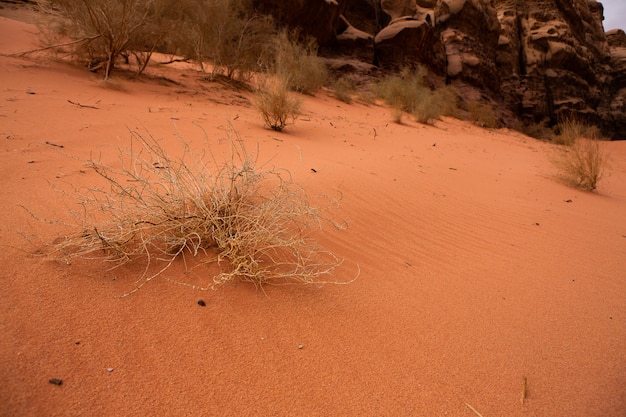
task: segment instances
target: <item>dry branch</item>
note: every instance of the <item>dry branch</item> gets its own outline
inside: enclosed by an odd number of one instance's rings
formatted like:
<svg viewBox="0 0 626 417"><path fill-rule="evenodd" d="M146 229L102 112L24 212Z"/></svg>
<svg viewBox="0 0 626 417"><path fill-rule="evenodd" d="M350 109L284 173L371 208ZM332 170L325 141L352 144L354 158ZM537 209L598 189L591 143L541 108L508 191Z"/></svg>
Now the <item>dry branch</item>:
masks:
<svg viewBox="0 0 626 417"><path fill-rule="evenodd" d="M58 44L48 46L31 50L10 54L2 54L2 56L13 57L22 57L31 54L57 48L78 44L84 42L89 42L101 37L103 35L95 35L95 36L83 38L69 42Z"/></svg>
<svg viewBox="0 0 626 417"><path fill-rule="evenodd" d="M75 105L79 107L84 108L99 109L99 107L91 105L85 105L78 102L74 102L74 101L68 99L67 101L71 104Z"/></svg>

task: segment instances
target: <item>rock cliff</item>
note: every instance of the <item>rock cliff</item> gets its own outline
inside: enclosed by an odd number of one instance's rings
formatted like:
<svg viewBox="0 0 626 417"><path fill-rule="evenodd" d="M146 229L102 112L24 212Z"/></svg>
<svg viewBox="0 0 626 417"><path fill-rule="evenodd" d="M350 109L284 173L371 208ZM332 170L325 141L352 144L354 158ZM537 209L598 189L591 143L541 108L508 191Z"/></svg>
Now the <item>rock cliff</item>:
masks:
<svg viewBox="0 0 626 417"><path fill-rule="evenodd" d="M448 80L459 80L478 88L527 122L554 124L560 117L572 115L602 126L607 134L615 138L626 139L626 36L622 30L605 34L603 27L603 6L595 0L297 0L283 3L275 0L256 0L257 7L273 14L281 22L300 27L317 38L325 51L333 56L346 55L370 62L384 69L420 63Z"/></svg>

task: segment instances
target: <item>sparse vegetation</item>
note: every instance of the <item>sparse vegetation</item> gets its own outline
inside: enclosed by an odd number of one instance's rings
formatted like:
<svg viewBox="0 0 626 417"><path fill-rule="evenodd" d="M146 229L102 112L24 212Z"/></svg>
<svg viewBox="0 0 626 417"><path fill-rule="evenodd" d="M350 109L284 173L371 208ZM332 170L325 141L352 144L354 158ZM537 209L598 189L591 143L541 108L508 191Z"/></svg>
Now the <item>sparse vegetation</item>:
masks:
<svg viewBox="0 0 626 417"><path fill-rule="evenodd" d="M557 126L557 135L553 135L553 142L562 145L573 145L578 138L599 139L601 135L599 130L597 127L586 124L575 118L570 116L571 117L565 117L560 120Z"/></svg>
<svg viewBox="0 0 626 417"><path fill-rule="evenodd" d="M548 140L552 135L552 131L548 128L542 123L530 122L523 123L519 121L519 124L515 126L515 129L521 132L530 137L537 139L544 140Z"/></svg>
<svg viewBox="0 0 626 417"><path fill-rule="evenodd" d="M205 65L208 61L213 65L209 74L213 77L219 74L231 78L246 79L250 72L260 70L269 60L272 45L267 41L274 35L274 27L270 17L253 13L249 0L193 0L181 2L177 15L177 33L172 36L172 42L176 48L177 52L195 59L203 71L207 69Z"/></svg>
<svg viewBox="0 0 626 417"><path fill-rule="evenodd" d="M280 78L270 78L263 81L255 95L254 103L261 114L263 118L265 126L276 131L282 131L288 123L294 122L297 117L300 113L301 101L288 90L286 81Z"/></svg>
<svg viewBox="0 0 626 417"><path fill-rule="evenodd" d="M566 182L583 190L592 191L596 189L598 183L605 173L608 161L608 154L602 147L599 139L590 139L582 137L577 137L571 146L560 150L563 152L558 157L555 162L560 169L563 176Z"/></svg>
<svg viewBox="0 0 626 417"><path fill-rule="evenodd" d="M335 81L333 88L335 98L347 104L351 104L353 100L351 95L355 92L356 88L353 82L347 78L342 77Z"/></svg>
<svg viewBox="0 0 626 417"><path fill-rule="evenodd" d="M405 68L400 74L388 77L380 82L377 87L378 96L385 100L393 109L393 117L396 122L400 123L405 112L413 115L416 120L421 123L425 123L438 118L445 114L452 114L456 108L456 96L453 90L447 88L433 91L424 84L425 70L423 67L419 67L414 71Z"/></svg>
<svg viewBox="0 0 626 417"><path fill-rule="evenodd" d="M478 101L470 101L468 104L468 110L472 119L473 123L481 127L486 128L493 129L498 127L498 119L496 113L491 105L487 103L483 103Z"/></svg>
<svg viewBox="0 0 626 417"><path fill-rule="evenodd" d="M103 79L108 79L115 66L118 59L123 56L129 56L130 51L144 51L143 55L137 55L140 72L144 68L150 56L165 33L166 28L159 25L148 24L162 14L161 5L154 1L134 0L105 0L101 1L81 0L50 0L45 5L58 16L58 20L54 26L60 34L76 42L72 44L74 53L80 60L85 60L89 69L93 71L103 69ZM155 27L161 27L161 31L155 31Z"/></svg>
<svg viewBox="0 0 626 417"><path fill-rule="evenodd" d="M153 53L157 49L194 58L203 71L208 60L212 63L210 76L223 75L229 78L245 78L252 70L258 70L267 65L272 48L268 40L275 33L270 17L254 14L248 0L210 0L188 1L172 3L165 0L49 0L46 7L58 17L57 22L51 26L60 35L72 39L73 54L80 60L84 60L91 71L103 70L103 77L107 80L121 57L129 63L129 57L135 57L139 74L145 69Z"/></svg>
<svg viewBox="0 0 626 417"><path fill-rule="evenodd" d="M70 261L75 257L104 259L118 266L137 259L146 262L145 272L136 289L171 267L178 258L183 258L185 266L213 264L221 271L203 288L215 286L237 278L259 285L289 283L315 283L321 277L330 273L341 263L334 255L320 248L309 235L310 231L321 226L319 210L309 205L309 199L302 188L293 182L288 171L258 166L256 154L249 152L235 132L230 134L230 157L221 162L216 154L210 153L208 158L190 159L191 152L185 143L185 153L179 158L171 157L156 139L132 132L132 148L119 154L121 167L113 167L96 160L89 161L89 167L104 180L105 187L81 190L79 196L82 208L70 233L56 241L52 248L55 255Z"/></svg>
<svg viewBox="0 0 626 417"><path fill-rule="evenodd" d="M300 36L298 32L282 30L274 39L274 62L272 72L279 78L285 81L288 89L306 94L311 94L318 90L324 85L328 78L328 72L326 67L317 55L317 44L313 38L306 38L300 41Z"/></svg>

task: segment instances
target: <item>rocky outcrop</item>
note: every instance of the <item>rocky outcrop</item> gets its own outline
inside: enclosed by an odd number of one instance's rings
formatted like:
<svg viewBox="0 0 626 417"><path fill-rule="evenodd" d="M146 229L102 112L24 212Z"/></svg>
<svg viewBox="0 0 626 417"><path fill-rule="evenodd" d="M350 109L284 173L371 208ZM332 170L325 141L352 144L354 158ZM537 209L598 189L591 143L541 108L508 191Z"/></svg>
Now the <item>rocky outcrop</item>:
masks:
<svg viewBox="0 0 626 417"><path fill-rule="evenodd" d="M440 0L435 9L435 20L437 28L440 33L446 56L446 73L448 78L459 78L475 86L496 92L500 90L499 78L495 60L499 37L501 29L492 0Z"/></svg>
<svg viewBox="0 0 626 417"><path fill-rule="evenodd" d="M345 55L375 64L384 69L421 63L448 80L459 80L478 88L503 104L525 121L553 124L562 116L573 115L601 125L614 136L625 135L623 127L626 122L626 37L622 32L605 34L602 26L603 6L595 0L297 0L288 3L274 0L255 0L260 9L270 11L279 21L298 26L315 37L331 56Z"/></svg>
<svg viewBox="0 0 626 417"><path fill-rule="evenodd" d="M606 103L600 111L601 116L606 125L614 132L614 138L619 139L626 140L626 33L622 30L613 30L606 33L610 50L611 68L611 81L607 98Z"/></svg>
<svg viewBox="0 0 626 417"><path fill-rule="evenodd" d="M601 122L597 111L606 93L610 72L610 63L608 46L601 23L602 10L601 5L593 0L495 0L502 29L498 46L497 60L505 99L509 107L514 108L520 116L530 120L539 121L547 119L553 124L563 115L573 115L596 123Z"/></svg>

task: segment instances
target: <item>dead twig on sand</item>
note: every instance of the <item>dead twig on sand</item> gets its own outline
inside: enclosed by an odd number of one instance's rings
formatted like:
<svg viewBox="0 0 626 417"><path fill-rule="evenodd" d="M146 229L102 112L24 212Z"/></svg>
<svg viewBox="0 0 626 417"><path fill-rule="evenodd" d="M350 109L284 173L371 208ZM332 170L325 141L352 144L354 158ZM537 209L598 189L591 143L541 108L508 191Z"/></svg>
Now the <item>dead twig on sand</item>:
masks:
<svg viewBox="0 0 626 417"><path fill-rule="evenodd" d="M480 413L473 407L469 404L467 403L465 403L467 407L477 415L477 416L482 417L483 417L481 413Z"/></svg>
<svg viewBox="0 0 626 417"><path fill-rule="evenodd" d="M46 141L45 144L51 146L60 148L64 148L64 145L60 145L49 141Z"/></svg>
<svg viewBox="0 0 626 417"><path fill-rule="evenodd" d="M84 108L99 109L99 107L91 105L85 105L78 102L74 102L74 101L68 99L67 101L71 104L75 105L79 107Z"/></svg>

